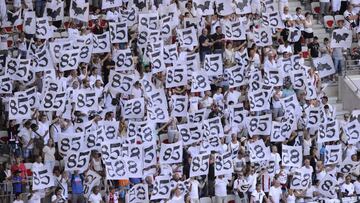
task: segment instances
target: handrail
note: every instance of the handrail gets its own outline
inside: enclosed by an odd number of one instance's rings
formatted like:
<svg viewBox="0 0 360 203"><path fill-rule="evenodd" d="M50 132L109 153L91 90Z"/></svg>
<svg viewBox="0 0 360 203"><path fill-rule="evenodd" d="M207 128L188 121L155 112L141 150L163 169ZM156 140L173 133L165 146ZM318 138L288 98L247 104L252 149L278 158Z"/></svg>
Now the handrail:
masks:
<svg viewBox="0 0 360 203"><path fill-rule="evenodd" d="M360 65L359 60L352 60L350 59L345 61L345 68L343 72L343 77L347 79L349 82L350 80L351 85L354 86L355 90L356 91L354 91L356 95L360 92L360 90L359 88L355 83L349 76L348 70L360 70ZM357 63L354 63L355 62Z"/></svg>

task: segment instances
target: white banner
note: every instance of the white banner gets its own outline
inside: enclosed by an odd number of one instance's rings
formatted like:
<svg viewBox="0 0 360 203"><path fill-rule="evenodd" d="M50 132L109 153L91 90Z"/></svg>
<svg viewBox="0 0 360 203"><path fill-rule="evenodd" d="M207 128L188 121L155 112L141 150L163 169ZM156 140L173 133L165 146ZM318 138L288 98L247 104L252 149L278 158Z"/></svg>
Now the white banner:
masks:
<svg viewBox="0 0 360 203"><path fill-rule="evenodd" d="M302 150L302 146L296 146L282 145L282 165L291 167L295 167L300 168L302 165L303 157Z"/></svg>
<svg viewBox="0 0 360 203"><path fill-rule="evenodd" d="M331 40L331 48L340 48L347 49L351 47L352 41L352 31L344 28L340 28L342 29L335 29L332 31Z"/></svg>

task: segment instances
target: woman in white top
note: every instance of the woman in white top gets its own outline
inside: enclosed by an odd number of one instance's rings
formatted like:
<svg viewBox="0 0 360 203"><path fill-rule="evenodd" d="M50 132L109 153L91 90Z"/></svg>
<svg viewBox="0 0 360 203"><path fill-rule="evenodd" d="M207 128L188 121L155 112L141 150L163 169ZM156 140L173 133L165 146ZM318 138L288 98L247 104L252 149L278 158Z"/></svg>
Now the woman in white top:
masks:
<svg viewBox="0 0 360 203"><path fill-rule="evenodd" d="M307 12L305 15L305 19L303 25L304 23L304 33L303 35L305 39L306 43L306 44L310 43L311 40L312 42L313 34L313 27L312 29L313 23L311 17L311 13Z"/></svg>
<svg viewBox="0 0 360 203"><path fill-rule="evenodd" d="M44 161L45 165L47 165L51 167L52 169L55 165L55 160L56 162L55 156L56 148L55 150L54 142L52 138L50 138L47 144L43 149Z"/></svg>
<svg viewBox="0 0 360 203"><path fill-rule="evenodd" d="M250 203L260 203L267 202L269 201L266 196L264 192L261 188L261 184L257 184L256 186L256 190L254 190L251 194Z"/></svg>
<svg viewBox="0 0 360 203"><path fill-rule="evenodd" d="M223 54L224 63L226 67L233 67L231 66L235 65L235 52L239 50L243 49L243 48L246 44L246 42L237 47L233 47L233 43L230 41L229 40L226 44L226 47Z"/></svg>
<svg viewBox="0 0 360 203"><path fill-rule="evenodd" d="M289 189L287 195L287 203L295 203L296 199L295 194L294 196L294 191L291 189Z"/></svg>
<svg viewBox="0 0 360 203"><path fill-rule="evenodd" d="M93 170L97 172L101 172L103 169L101 162L101 158L99 153L95 153L92 159L91 160L91 165Z"/></svg>

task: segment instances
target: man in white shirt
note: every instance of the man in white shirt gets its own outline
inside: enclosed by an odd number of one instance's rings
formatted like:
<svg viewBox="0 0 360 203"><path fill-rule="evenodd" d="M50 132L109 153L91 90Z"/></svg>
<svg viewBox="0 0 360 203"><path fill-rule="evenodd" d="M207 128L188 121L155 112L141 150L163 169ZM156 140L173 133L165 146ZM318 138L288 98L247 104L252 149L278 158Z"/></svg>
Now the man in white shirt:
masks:
<svg viewBox="0 0 360 203"><path fill-rule="evenodd" d="M355 25L356 27L356 20L358 19L358 15L356 15L356 14L353 10L353 6L350 4L349 4L346 11L345 11L343 15L344 15L345 21L345 28L350 29L352 29Z"/></svg>
<svg viewBox="0 0 360 203"><path fill-rule="evenodd" d="M272 203L280 203L283 196L280 182L276 179L274 179L274 184L270 189L269 194L269 198L271 202Z"/></svg>
<svg viewBox="0 0 360 203"><path fill-rule="evenodd" d="M191 203L199 203L199 188L201 188L205 185L204 184L200 184L198 180L195 179L195 177L191 177L190 180L191 185L190 188L189 194L191 201Z"/></svg>
<svg viewBox="0 0 360 203"><path fill-rule="evenodd" d="M215 179L215 197L216 203L225 203L226 198L227 194L227 187L228 183L229 183L227 179L226 180L222 174Z"/></svg>
<svg viewBox="0 0 360 203"><path fill-rule="evenodd" d="M297 7L296 9L296 13L297 14L293 15L293 19L295 22L295 27L299 29L301 31L305 30L304 29L304 25L303 24L305 19L304 15L301 14L302 10L300 7Z"/></svg>
<svg viewBox="0 0 360 203"><path fill-rule="evenodd" d="M102 197L100 193L99 194L99 190L98 186L96 186L93 188L93 192L90 195L88 200L89 200L90 203L103 203Z"/></svg>
<svg viewBox="0 0 360 203"><path fill-rule="evenodd" d="M344 184L341 185L341 192L343 197L350 197L354 195L355 193L355 188L353 183L351 183L351 177L349 174L347 177L346 175L346 180Z"/></svg>

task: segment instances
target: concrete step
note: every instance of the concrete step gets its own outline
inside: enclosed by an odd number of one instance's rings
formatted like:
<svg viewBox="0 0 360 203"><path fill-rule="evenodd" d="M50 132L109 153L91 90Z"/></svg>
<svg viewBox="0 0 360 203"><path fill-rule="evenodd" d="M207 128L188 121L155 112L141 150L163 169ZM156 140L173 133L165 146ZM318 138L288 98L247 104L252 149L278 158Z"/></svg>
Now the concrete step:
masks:
<svg viewBox="0 0 360 203"><path fill-rule="evenodd" d="M338 83L325 83L327 84L323 84L324 88L323 90L325 94L329 97L338 97Z"/></svg>

